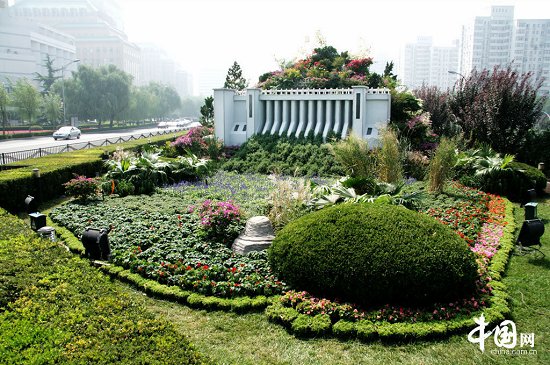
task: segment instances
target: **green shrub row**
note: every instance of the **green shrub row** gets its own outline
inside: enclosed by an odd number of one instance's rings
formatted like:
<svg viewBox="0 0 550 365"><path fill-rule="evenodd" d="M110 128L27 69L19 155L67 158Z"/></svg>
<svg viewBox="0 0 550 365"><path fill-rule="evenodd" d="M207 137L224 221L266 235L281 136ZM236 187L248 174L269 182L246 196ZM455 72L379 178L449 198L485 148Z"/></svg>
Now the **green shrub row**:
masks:
<svg viewBox="0 0 550 365"><path fill-rule="evenodd" d="M234 156L224 163L222 167L225 171L235 171L241 173L274 173L293 176L343 176L343 171L330 152L327 144L323 144L322 138L314 138L312 134L309 138L298 138L266 134L254 136L245 142L237 151Z"/></svg>
<svg viewBox="0 0 550 365"><path fill-rule="evenodd" d="M272 301L272 297L261 296L251 297L246 296L232 299L204 295L185 290L177 286L170 286L161 284L155 280L147 279L122 267L114 265L100 266L100 270L107 274L124 282L131 284L137 288L154 297L170 300L196 308L211 310L215 310L230 311L240 313L256 311L262 311ZM67 229L57 225L47 218L48 225L55 227L57 236L62 239L68 248L73 252L84 256L84 248L81 242Z"/></svg>
<svg viewBox="0 0 550 365"><path fill-rule="evenodd" d="M83 364L136 364L203 364L207 361L199 354L184 336L165 320L156 319L154 314L147 312L141 299L136 299L110 283L109 279L90 266L87 262L71 254L54 242L39 238L19 219L0 209L0 339L0 355L2 364L47 364L60 363Z"/></svg>
<svg viewBox="0 0 550 365"><path fill-rule="evenodd" d="M315 337L328 336L344 339L357 338L363 341L370 341L377 339L392 341L396 341L445 337L457 333L462 333L475 327L473 317L478 317L483 313L486 320L492 324L496 324L509 316L511 311L509 306L507 288L502 282L502 277L511 253L514 247L514 232L516 227L514 219L514 206L506 199L506 225L499 249L492 259L489 269L493 290L487 307L481 311L472 314L471 318L458 317L447 321L439 321L408 323L372 322L365 320L354 322L343 320L331 324L326 315L309 316L298 313L294 308L288 307L277 301L266 308L266 314L270 321L281 324L297 336L308 337Z"/></svg>
<svg viewBox="0 0 550 365"><path fill-rule="evenodd" d="M0 173L0 191L4 192L0 196L0 206L11 212L23 211L25 207L23 203L27 195L32 195L41 203L58 197L64 193L64 188L62 184L73 178L75 174L93 177L103 171L103 158L105 158L118 147L126 149L138 149L147 144L163 144L166 140L173 140L173 135L169 134L145 139L141 139L104 147L69 152L20 161L6 165ZM37 167L40 171L40 178L32 178L32 171ZM187 132L179 132L180 135Z"/></svg>

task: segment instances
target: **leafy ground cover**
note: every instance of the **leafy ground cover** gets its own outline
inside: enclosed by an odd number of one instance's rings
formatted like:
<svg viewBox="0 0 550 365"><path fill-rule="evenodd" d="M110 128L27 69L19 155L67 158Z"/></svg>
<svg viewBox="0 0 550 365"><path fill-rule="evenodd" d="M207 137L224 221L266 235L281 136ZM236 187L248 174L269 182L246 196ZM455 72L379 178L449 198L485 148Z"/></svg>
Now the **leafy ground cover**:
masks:
<svg viewBox="0 0 550 365"><path fill-rule="evenodd" d="M207 183L180 184L158 194L109 199L86 204L70 203L53 210L50 215L54 221L65 226L77 236L87 227L111 227L110 238L112 262L144 277L153 279L163 284L173 285L202 294L223 297L270 295L281 293L285 285L274 277L267 263L266 252L259 252L244 256L234 254L226 243L208 237L200 225L201 217L193 212L207 199L220 200L232 197L237 204L242 203L248 216L262 210L273 184L269 177L254 175L239 176L234 174L221 173L215 176Z"/></svg>
<svg viewBox="0 0 550 365"><path fill-rule="evenodd" d="M206 359L197 352L182 333L176 331L174 326L164 319L158 319L144 308L143 299L129 294L112 285L107 278L83 260L69 253L54 242L38 238L24 222L0 210L0 339L0 362L7 364L72 363L122 364L139 363L190 364L207 363Z"/></svg>
<svg viewBox="0 0 550 365"><path fill-rule="evenodd" d="M550 361L550 293L546 288L550 287L550 277L548 273L550 266L550 236L546 233L542 238L542 250L546 255L545 259L532 255L512 255L503 283L508 287L512 309L510 317L515 322L518 332L535 333L534 354L520 354L514 355L496 352L499 348L493 343L493 337L487 338L485 352L479 351L479 346L468 342L466 334L458 334L446 339L391 343L377 341L366 343L356 340L342 341L330 338L298 339L281 327L268 321L263 314L250 314L238 315L233 313L198 311L174 303L146 297L147 308L163 318L167 318L188 335L198 348L217 362L227 364L365 364L442 364L446 365L465 364L546 364ZM545 220L546 232L550 230L550 199L539 200L538 213ZM139 292L117 283L132 296L142 296ZM516 206L516 220L522 222L523 210Z"/></svg>

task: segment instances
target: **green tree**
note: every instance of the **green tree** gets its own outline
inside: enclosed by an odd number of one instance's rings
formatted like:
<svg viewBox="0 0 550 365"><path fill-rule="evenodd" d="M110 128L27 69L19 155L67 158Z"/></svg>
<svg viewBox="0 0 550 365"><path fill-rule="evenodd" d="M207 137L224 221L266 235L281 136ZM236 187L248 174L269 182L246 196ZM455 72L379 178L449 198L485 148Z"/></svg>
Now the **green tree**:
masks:
<svg viewBox="0 0 550 365"><path fill-rule="evenodd" d="M211 96L204 98L204 102L203 106L201 106L200 110L201 116L199 121L203 126L207 126L209 127L213 126L214 122L214 98Z"/></svg>
<svg viewBox="0 0 550 365"><path fill-rule="evenodd" d="M55 76L55 73L60 70L53 69L53 65L54 59L51 58L49 54L46 54L46 58L44 61L44 66L47 71L47 75L43 75L35 71L36 78L35 76L34 80L40 83L42 87L42 92L44 95L50 92L51 87L60 76Z"/></svg>
<svg viewBox="0 0 550 365"><path fill-rule="evenodd" d="M226 78L224 85L224 88L227 88L237 90L241 90L245 89L248 85L247 81L242 75L242 71L240 65L235 61L234 63L228 70Z"/></svg>
<svg viewBox="0 0 550 365"><path fill-rule="evenodd" d="M130 105L130 90L132 82L132 76L112 65L104 66L96 69L83 65L79 65L77 72L73 72L73 77L69 80L65 80L65 104L67 115L76 115L82 119L97 119L101 127L101 121L109 120L111 128L115 119L120 117L126 112ZM62 87L60 84L56 82L55 89L58 90Z"/></svg>
<svg viewBox="0 0 550 365"><path fill-rule="evenodd" d="M60 96L55 93L50 92L42 96L42 113L48 122L54 126L55 126L57 122L61 119L63 115L62 110L62 101Z"/></svg>
<svg viewBox="0 0 550 365"><path fill-rule="evenodd" d="M18 79L13 89L13 103L16 108L18 108L18 113L22 120L28 120L31 125L33 120L38 114L40 105L40 94L36 88L25 78L20 79Z"/></svg>
<svg viewBox="0 0 550 365"><path fill-rule="evenodd" d="M181 105L181 100L176 90L171 86L153 82L146 86L150 93L154 95L156 99L156 106L154 116L159 118L163 118L167 116L171 113L178 109Z"/></svg>
<svg viewBox="0 0 550 365"><path fill-rule="evenodd" d="M0 118L2 121L2 126L3 134L4 136L6 132L7 120L7 108L10 102L10 98L8 93L3 83L0 83Z"/></svg>

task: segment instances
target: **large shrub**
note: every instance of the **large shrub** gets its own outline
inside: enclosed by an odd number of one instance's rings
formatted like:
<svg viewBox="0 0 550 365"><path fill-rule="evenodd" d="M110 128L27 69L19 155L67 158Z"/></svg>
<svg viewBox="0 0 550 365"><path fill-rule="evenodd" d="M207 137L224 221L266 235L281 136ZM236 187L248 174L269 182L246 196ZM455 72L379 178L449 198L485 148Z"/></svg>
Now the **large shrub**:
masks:
<svg viewBox="0 0 550 365"><path fill-rule="evenodd" d="M390 303L405 304L419 304L456 299L473 291L477 273L474 255L463 240L449 228L430 217L396 206L369 204L341 204L306 215L288 224L277 235L269 252L270 264L279 277L298 290L305 290L315 295L330 298L337 298L366 305Z"/></svg>

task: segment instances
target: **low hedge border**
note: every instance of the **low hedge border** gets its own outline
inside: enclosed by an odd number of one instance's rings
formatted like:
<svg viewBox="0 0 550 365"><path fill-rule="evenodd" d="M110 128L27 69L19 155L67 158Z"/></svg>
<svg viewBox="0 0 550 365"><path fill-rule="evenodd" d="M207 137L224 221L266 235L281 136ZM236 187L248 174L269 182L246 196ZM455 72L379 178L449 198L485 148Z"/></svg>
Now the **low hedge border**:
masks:
<svg viewBox="0 0 550 365"><path fill-rule="evenodd" d="M208 296L186 290L176 286L172 286L161 284L154 280L145 278L138 274L119 266L110 264L99 266L99 270L107 274L111 277L130 284L140 290L153 297L164 299L187 305L192 308L211 310L216 310L240 313L257 312L262 311L270 304L274 302L275 297L258 296L254 297L245 296L236 298L221 298L213 296ZM55 228L57 235L64 243L71 252L84 256L85 251L81 242L69 230L54 223L48 216L47 219L47 224Z"/></svg>
<svg viewBox="0 0 550 365"><path fill-rule="evenodd" d="M299 337L336 337L342 339L348 339L357 338L363 341L371 341L377 339L384 341L396 341L439 338L466 331L476 326L472 319L484 314L486 321L495 324L510 316L511 311L508 301L509 297L506 286L502 283L502 277L512 251L514 247L514 233L516 226L514 219L514 205L506 198L506 212L504 233L501 239L500 248L494 256L489 267L489 272L492 278L493 294L489 300L489 305L482 311L477 312L470 318L457 318L446 321L439 321L412 323L397 323L379 322L375 323L364 320L353 322L341 320L332 325L327 315L308 316L300 313L293 308L283 306L279 301L275 301L265 309L269 320L282 325L291 333Z"/></svg>
<svg viewBox="0 0 550 365"><path fill-rule="evenodd" d="M24 199L31 194L41 202L49 201L63 194L64 190L62 184L70 180L74 174L89 176L94 176L103 170L103 159L119 147L134 150L148 144L161 144L188 132L184 131L179 133L169 134L91 149L67 152L6 164L7 169L0 171L0 191L10 193L0 194L0 206L13 213L24 210ZM32 177L32 171L35 167L39 169L41 177L39 179Z"/></svg>
<svg viewBox="0 0 550 365"><path fill-rule="evenodd" d="M211 364L210 360L199 353L186 337L165 319L159 319L138 300L111 284L106 277L92 268L84 261L65 251L54 242L41 238L22 220L0 208L0 339L0 351L3 364L31 364L60 363L83 364L89 363L192 364Z"/></svg>

